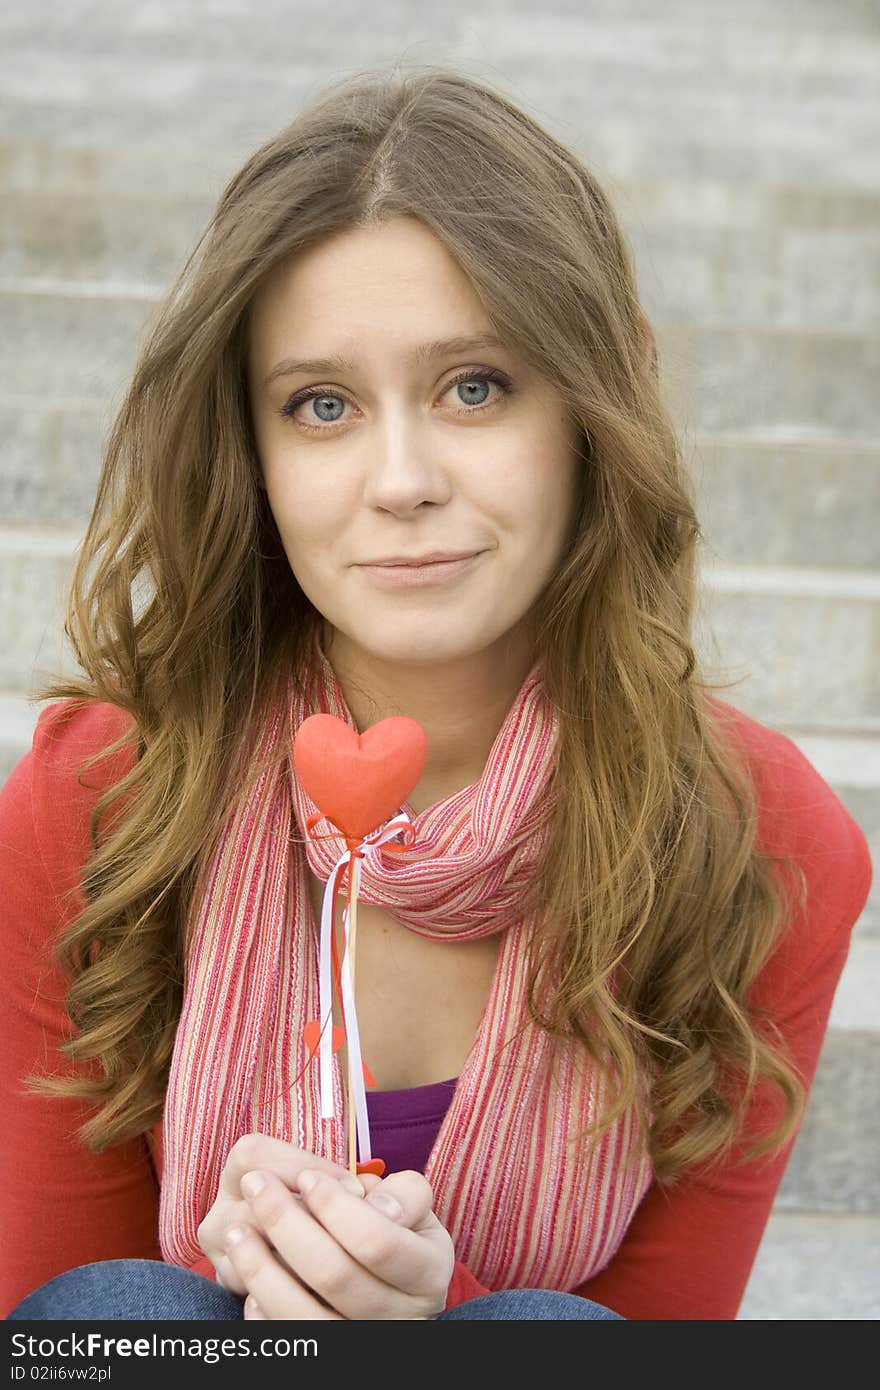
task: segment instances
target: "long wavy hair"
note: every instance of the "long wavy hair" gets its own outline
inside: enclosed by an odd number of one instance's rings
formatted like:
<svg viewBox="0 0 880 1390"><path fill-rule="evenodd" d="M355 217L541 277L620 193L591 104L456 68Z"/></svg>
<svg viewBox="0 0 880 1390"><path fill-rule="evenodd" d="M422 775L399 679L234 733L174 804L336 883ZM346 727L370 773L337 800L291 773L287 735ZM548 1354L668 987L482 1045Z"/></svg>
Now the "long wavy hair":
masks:
<svg viewBox="0 0 880 1390"><path fill-rule="evenodd" d="M627 1105L637 1108L658 1181L671 1183L695 1163L716 1164L732 1152L756 1086L766 1082L783 1101L781 1120L747 1149L745 1159L781 1148L797 1131L806 1091L774 1021L749 1004L750 987L785 931L793 903L779 870L792 867L803 903L807 883L799 864L758 850L756 792L743 751L725 732L724 703L708 692L734 684L701 678L692 642L698 526L691 483L661 391L654 338L637 296L632 256L608 197L582 162L501 92L445 67L366 70L335 84L251 156L222 192L213 216L143 335L130 384L107 437L96 499L67 594L64 629L86 676L53 680L29 698L108 702L131 716L124 734L98 757L130 745L133 768L98 797L90 814L91 853L81 876L85 908L68 923L53 949L72 981L66 1004L77 1034L62 1047L73 1061L97 1060L102 1074L28 1078L32 1089L96 1102L79 1136L93 1152L147 1131L160 1119L182 999L189 904L220 827L255 776L251 740L286 678L302 674L318 615L290 570L264 489L246 388L249 307L264 278L283 260L334 233L414 215L438 236L467 273L499 336L556 385L578 428L581 488L570 543L535 609L547 690L561 718L553 788L563 812L534 887L535 928L529 950L529 1010L540 1028L578 1038L615 1081L614 1106L581 1138L597 1137Z"/></svg>

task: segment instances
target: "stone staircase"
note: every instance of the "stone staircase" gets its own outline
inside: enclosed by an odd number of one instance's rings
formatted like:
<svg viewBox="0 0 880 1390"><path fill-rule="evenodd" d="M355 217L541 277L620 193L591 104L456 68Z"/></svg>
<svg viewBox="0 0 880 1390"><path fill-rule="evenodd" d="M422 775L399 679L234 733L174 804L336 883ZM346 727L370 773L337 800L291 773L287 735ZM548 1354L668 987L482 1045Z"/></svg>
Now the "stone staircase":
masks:
<svg viewBox="0 0 880 1390"><path fill-rule="evenodd" d="M865 828L875 854L880 840L880 442L880 164L876 81L880 60L880 18L873 0L668 0L548 0L540 8L446 2L442 44L420 5L393 0L369 9L341 0L329 22L316 3L198 0L133 7L102 0L42 6L8 0L0 15L0 310L5 327L0 339L0 781L27 750L38 711L25 700L46 673L76 670L60 626L61 598L94 498L102 439L118 406L145 319L199 235L222 185L250 152L332 79L374 63L446 63L501 86L583 156L611 194L635 251L641 296L657 334L663 380L697 482L706 543L698 648L712 673L742 679L722 697L793 738ZM742 1319L872 1319L880 1316L880 914L876 881L840 984L810 1106L745 1295Z"/></svg>

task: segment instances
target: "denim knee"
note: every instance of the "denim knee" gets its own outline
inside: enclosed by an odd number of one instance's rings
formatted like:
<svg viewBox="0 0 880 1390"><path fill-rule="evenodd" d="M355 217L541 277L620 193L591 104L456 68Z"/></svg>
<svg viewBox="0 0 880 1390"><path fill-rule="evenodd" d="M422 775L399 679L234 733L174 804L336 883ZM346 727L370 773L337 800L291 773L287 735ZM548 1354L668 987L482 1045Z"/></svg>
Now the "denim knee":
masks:
<svg viewBox="0 0 880 1390"><path fill-rule="evenodd" d="M91 1318L105 1320L243 1320L243 1300L195 1271L161 1261L131 1258L93 1262L61 1273L28 1294L7 1316L7 1320L82 1320Z"/></svg>

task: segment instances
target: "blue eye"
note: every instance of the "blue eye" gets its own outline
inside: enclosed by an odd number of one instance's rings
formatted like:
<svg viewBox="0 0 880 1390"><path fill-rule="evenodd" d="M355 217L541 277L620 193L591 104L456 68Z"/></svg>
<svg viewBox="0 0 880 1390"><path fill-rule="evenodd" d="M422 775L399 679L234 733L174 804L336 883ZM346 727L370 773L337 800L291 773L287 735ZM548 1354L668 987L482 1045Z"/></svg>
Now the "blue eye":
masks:
<svg viewBox="0 0 880 1390"><path fill-rule="evenodd" d="M483 410L492 409L504 396L512 394L514 388L506 375L494 369L463 371L444 388L444 395L457 386L494 383L500 389L501 396L492 401L481 400L472 403L472 407L463 406L458 413L462 415L474 415ZM321 409L330 408L331 412L337 407L328 404L346 402L348 398L336 391L318 386L307 388L294 394L278 412L283 418L293 418L301 428L320 432L324 427L297 419L296 410L310 399L321 403ZM329 419L319 414L318 419L323 419L326 426L331 427L340 422L341 410Z"/></svg>
<svg viewBox="0 0 880 1390"><path fill-rule="evenodd" d="M314 400L314 409L319 420L324 420L327 425L335 425L340 414L322 414L325 409L334 410L334 402L342 407L342 396L332 396L328 394L324 396L306 396L306 400Z"/></svg>
<svg viewBox="0 0 880 1390"><path fill-rule="evenodd" d="M476 386L488 394L489 381L484 378L466 378L463 382L454 383L453 385L468 387ZM468 402L466 403L479 406L485 403L485 394L482 399ZM454 389L451 385L448 389Z"/></svg>

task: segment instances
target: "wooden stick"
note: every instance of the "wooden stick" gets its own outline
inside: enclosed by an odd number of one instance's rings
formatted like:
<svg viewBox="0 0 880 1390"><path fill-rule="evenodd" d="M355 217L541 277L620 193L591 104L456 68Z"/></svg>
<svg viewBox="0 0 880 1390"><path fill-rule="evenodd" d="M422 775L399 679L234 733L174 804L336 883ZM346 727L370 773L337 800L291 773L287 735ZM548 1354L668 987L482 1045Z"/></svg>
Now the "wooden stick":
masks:
<svg viewBox="0 0 880 1390"><path fill-rule="evenodd" d="M348 1105L349 1127L349 1167L352 1175L357 1177L356 1130L356 1118L354 1102L353 1073L350 1041L347 1037L348 1069ZM357 896L353 893L349 905L349 952L351 987L351 998L355 999L355 952L357 921Z"/></svg>

